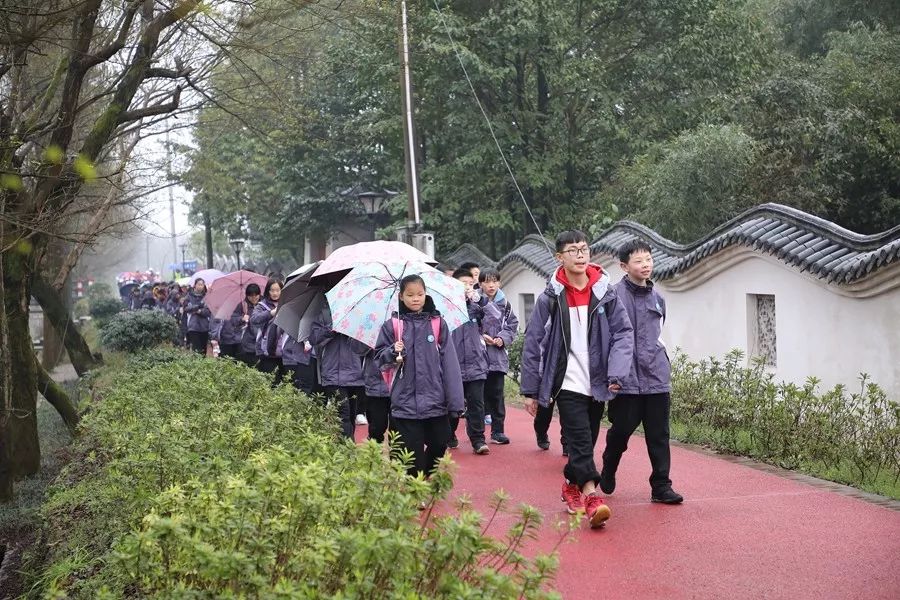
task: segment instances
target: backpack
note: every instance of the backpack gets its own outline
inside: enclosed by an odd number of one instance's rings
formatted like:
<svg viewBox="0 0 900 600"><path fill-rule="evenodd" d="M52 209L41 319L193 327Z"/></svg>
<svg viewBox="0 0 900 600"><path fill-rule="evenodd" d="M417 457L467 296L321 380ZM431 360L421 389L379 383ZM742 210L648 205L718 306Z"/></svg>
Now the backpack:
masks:
<svg viewBox="0 0 900 600"><path fill-rule="evenodd" d="M388 389L390 391L398 366L392 366L382 370L382 377ZM403 328L403 324L402 320L396 317L392 317L391 320L395 337L395 341L402 341ZM440 345L441 317L435 316L431 318L431 325L436 344Z"/></svg>

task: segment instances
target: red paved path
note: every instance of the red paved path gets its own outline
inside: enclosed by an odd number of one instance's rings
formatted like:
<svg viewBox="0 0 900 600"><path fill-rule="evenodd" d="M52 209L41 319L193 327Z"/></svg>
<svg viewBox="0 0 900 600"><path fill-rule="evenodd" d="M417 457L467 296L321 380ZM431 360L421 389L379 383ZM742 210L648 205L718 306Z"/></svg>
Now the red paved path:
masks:
<svg viewBox="0 0 900 600"><path fill-rule="evenodd" d="M676 489L687 498L682 506L664 506L649 503L649 462L642 438L635 436L621 463L616 492L607 499L613 516L603 530L590 530L585 523L560 549L560 567L555 585L565 600L666 598L719 599L900 599L900 512L687 449L672 447L672 477ZM535 548L550 549L558 537L552 525L565 515L559 497L564 462L558 442L558 425L555 419L550 434L553 445L546 453L536 448L530 418L522 409L509 409L506 430L513 443L508 446L491 445L490 456L473 456L461 424L461 447L452 454L458 464L454 494L467 493L485 514L492 491L503 487L516 503L526 502L540 509L546 520L545 534ZM490 532L500 536L512 518L499 519ZM603 444L603 433L597 449L598 466Z"/></svg>

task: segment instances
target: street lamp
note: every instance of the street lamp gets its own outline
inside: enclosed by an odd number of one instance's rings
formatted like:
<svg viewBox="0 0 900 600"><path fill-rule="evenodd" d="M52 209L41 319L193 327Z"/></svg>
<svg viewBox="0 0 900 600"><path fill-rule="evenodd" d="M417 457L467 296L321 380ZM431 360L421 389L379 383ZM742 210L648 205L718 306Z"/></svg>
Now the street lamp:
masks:
<svg viewBox="0 0 900 600"><path fill-rule="evenodd" d="M185 275L186 268L185 267L185 254L187 246L187 244L181 244L180 247L182 255L181 272L181 276L184 277Z"/></svg>
<svg viewBox="0 0 900 600"><path fill-rule="evenodd" d="M381 210L384 206L385 201L397 195L397 192L386 190L366 192L361 191L360 185L340 193L343 196L355 196L363 208L372 225L372 239L375 240L375 230L378 226L378 222L384 213Z"/></svg>
<svg viewBox="0 0 900 600"><path fill-rule="evenodd" d="M233 249L236 255L237 261L237 271L241 270L240 253L242 249L245 244L245 240L237 238L229 240L229 243Z"/></svg>

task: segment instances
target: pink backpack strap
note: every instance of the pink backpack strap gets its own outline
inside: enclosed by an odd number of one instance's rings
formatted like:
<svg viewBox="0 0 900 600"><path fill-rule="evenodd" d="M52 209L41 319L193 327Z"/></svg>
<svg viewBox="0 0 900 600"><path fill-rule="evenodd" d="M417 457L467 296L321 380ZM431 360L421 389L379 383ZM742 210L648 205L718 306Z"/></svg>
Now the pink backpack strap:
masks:
<svg viewBox="0 0 900 600"><path fill-rule="evenodd" d="M439 346L440 342L441 321L441 317L432 317L431 321L432 329L436 345Z"/></svg>
<svg viewBox="0 0 900 600"><path fill-rule="evenodd" d="M393 366L382 371L382 377L389 391L391 389L394 377L396 373L396 366ZM403 323L399 318L393 317L391 319L395 340L396 341L402 341Z"/></svg>

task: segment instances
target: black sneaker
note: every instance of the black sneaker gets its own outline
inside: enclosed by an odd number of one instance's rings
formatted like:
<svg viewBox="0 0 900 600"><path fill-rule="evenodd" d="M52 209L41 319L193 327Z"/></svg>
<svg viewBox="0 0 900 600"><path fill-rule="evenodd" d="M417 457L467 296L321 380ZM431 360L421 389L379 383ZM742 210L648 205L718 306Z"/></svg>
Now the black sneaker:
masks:
<svg viewBox="0 0 900 600"><path fill-rule="evenodd" d="M670 488L657 492L653 492L651 496L651 502L669 504L679 504L683 502L683 497Z"/></svg>
<svg viewBox="0 0 900 600"><path fill-rule="evenodd" d="M459 447L459 442L458 438L454 435L455 436L452 436L448 442L447 446L451 449L455 449Z"/></svg>
<svg viewBox="0 0 900 600"><path fill-rule="evenodd" d="M540 449L545 451L550 449L550 443L548 438L544 437L539 437L537 440L537 444Z"/></svg>
<svg viewBox="0 0 900 600"><path fill-rule="evenodd" d="M608 495L613 493L615 489L616 485L616 480L614 474L609 474L605 471L601 471L600 475L600 479L598 483L599 487L604 493Z"/></svg>
<svg viewBox="0 0 900 600"><path fill-rule="evenodd" d="M506 445L510 443L510 439L506 435L502 433L492 433L491 438L491 443L496 444L502 445Z"/></svg>
<svg viewBox="0 0 900 600"><path fill-rule="evenodd" d="M473 452L478 455L486 455L490 453L490 449L485 443L480 443L474 446Z"/></svg>
<svg viewBox="0 0 900 600"><path fill-rule="evenodd" d="M569 456L567 445L563 445L562 448L562 456L567 457Z"/></svg>

